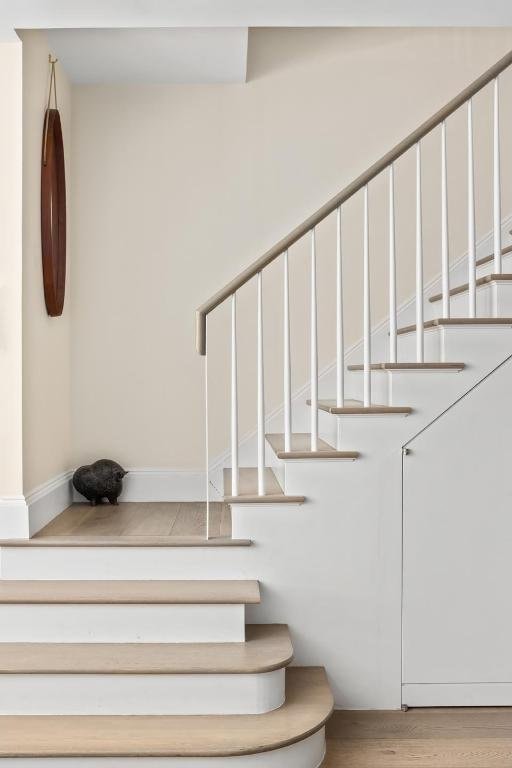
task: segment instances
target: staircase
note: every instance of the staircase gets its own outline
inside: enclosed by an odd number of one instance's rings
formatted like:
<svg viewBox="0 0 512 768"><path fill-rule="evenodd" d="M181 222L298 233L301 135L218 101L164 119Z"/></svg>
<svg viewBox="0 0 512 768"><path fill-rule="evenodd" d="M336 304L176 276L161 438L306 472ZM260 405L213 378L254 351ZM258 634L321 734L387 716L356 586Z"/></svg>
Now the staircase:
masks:
<svg viewBox="0 0 512 768"><path fill-rule="evenodd" d="M500 195L498 75L512 63L511 53L198 310L197 345L208 366L207 319L223 301L231 302L230 455L216 476L207 458L207 522L211 522L211 485L217 485L232 512L232 537L213 538L207 524L206 538L164 542L155 537L87 539L56 537L1 541L0 622L0 764L5 767L120 765L131 763L196 768L211 766L320 768L325 755L325 726L334 704L324 668L309 664L290 667L296 638L300 662L325 658L337 704L375 708L397 708L402 704L400 662L401 470L407 443L510 354L512 326L512 244L504 247ZM468 111L468 252L466 281L450 286L447 221L445 121L460 107ZM416 292L411 321L399 328L397 308L393 164L410 148L417 152ZM471 97L490 83L494 88L494 252L477 261L474 221ZM342 205L360 190L363 194L364 281L362 363L347 356L343 336ZM310 356L311 374L307 396L292 399L290 339L288 250L301 238L309 237L311 250ZM442 149L442 193L441 292L427 294L423 284L422 249L421 139L440 125ZM383 172L389 179L389 335L384 344L372 333L370 310L368 184ZM318 368L315 227L332 213L337 219L336 363L320 378ZM237 290L254 278L257 282L257 431L253 438L240 442L238 426ZM283 413L265 415L262 271L279 257L283 263ZM379 570L381 552L390 566ZM333 605L343 606L341 623Z"/></svg>

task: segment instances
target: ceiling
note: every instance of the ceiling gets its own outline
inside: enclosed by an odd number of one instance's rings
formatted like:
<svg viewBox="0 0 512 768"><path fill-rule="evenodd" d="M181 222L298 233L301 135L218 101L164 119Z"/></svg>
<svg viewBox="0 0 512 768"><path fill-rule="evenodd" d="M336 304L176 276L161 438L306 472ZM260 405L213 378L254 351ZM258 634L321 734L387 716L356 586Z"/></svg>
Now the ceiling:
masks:
<svg viewBox="0 0 512 768"><path fill-rule="evenodd" d="M72 81L79 83L165 82L172 83L244 82L246 73L248 27L415 26L512 26L512 0L346 0L0 0L0 40L15 40L15 29L46 29L53 52L60 60Z"/></svg>
<svg viewBox="0 0 512 768"><path fill-rule="evenodd" d="M144 27L214 27L288 26L512 26L512 0L386 0L0 0L0 31L7 32L17 28Z"/></svg>
<svg viewBox="0 0 512 768"><path fill-rule="evenodd" d="M164 83L201 83L244 82L246 78L248 28L181 28L167 29L54 29L46 31L50 50L58 59L72 82L81 84Z"/></svg>

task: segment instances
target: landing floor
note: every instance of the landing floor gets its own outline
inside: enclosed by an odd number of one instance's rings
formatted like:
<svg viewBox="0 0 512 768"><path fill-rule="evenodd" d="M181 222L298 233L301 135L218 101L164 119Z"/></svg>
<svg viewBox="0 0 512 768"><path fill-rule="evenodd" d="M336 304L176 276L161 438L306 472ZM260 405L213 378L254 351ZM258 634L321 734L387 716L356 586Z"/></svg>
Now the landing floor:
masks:
<svg viewBox="0 0 512 768"><path fill-rule="evenodd" d="M327 756L322 768L492 768L509 768L512 764L512 707L494 708L459 708L413 709L406 712L352 711L335 713L327 725L328 745Z"/></svg>
<svg viewBox="0 0 512 768"><path fill-rule="evenodd" d="M206 504L199 502L122 502L117 506L104 504L93 507L88 504L76 503L65 510L34 536L35 539L61 537L85 538L89 540L99 537L161 537L174 539L187 538L204 538L206 529ZM210 537L231 537L231 514L229 506L216 502L210 504Z"/></svg>

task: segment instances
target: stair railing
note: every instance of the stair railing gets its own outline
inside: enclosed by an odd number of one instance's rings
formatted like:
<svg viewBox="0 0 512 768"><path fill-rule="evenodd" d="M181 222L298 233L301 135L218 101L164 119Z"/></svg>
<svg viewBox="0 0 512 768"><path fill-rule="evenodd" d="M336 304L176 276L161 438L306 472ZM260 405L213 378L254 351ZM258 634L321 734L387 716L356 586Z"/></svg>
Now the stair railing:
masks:
<svg viewBox="0 0 512 768"><path fill-rule="evenodd" d="M389 362L397 362L396 257L395 248L394 163L414 146L416 153L416 242L415 248L416 362L424 363L423 254L421 180L421 139L441 125L441 260L443 317L450 318L446 120L458 109L465 106L467 111L467 164L468 178L467 201L468 223L468 317L476 318L476 252L472 97L493 81L493 229L494 273L502 272L499 98L499 74L512 64L512 50L375 163L197 309L196 316L196 346L200 355L207 356L207 318L213 310L230 298L232 302L231 341L231 433L232 497L239 494L236 305L236 292L252 279L257 277L257 413L258 495L265 495L265 431L263 344L263 270L278 258L283 257L284 281L283 302L284 312L283 343L284 347L283 378L285 450L290 450L292 445L289 289L289 248L307 235L310 239L310 370L311 414L310 430L311 450L318 450L318 362L316 264L316 226L336 210L337 217L336 272L336 402L338 407L344 406L343 284L341 244L342 206L359 191L363 191L363 399L365 408L371 406L371 343L369 213L368 186L382 172L388 172L389 227Z"/></svg>

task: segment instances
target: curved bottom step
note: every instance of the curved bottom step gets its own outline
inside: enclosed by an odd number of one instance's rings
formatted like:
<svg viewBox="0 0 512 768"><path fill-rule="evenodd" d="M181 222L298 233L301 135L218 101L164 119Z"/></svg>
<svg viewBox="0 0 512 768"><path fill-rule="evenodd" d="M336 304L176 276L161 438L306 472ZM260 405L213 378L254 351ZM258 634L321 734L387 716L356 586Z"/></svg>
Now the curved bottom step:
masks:
<svg viewBox="0 0 512 768"><path fill-rule="evenodd" d="M1 768L42 768L42 762L45 768L123 768L128 765L137 768L220 768L224 766L231 768L319 768L323 763L325 755L325 729L322 728L314 734L296 743L271 751L238 756L200 757L108 757L87 757L21 758L0 758Z"/></svg>
<svg viewBox="0 0 512 768"><path fill-rule="evenodd" d="M285 698L285 668L291 660L293 651L288 629L285 625L246 625L246 640L242 643L209 643L167 644L149 643L89 644L0 643L0 715L178 715L261 714L282 706Z"/></svg>
<svg viewBox="0 0 512 768"><path fill-rule="evenodd" d="M286 672L286 700L283 707L261 715L169 716L63 716L0 716L0 767L5 768L37 768L42 765L66 768L94 768L101 766L119 768L137 760L137 766L171 766L175 768L203 768L226 765L236 768L247 766L260 766L268 768L317 768L322 762L325 749L324 726L332 711L333 700L324 670L320 668L291 668Z"/></svg>

